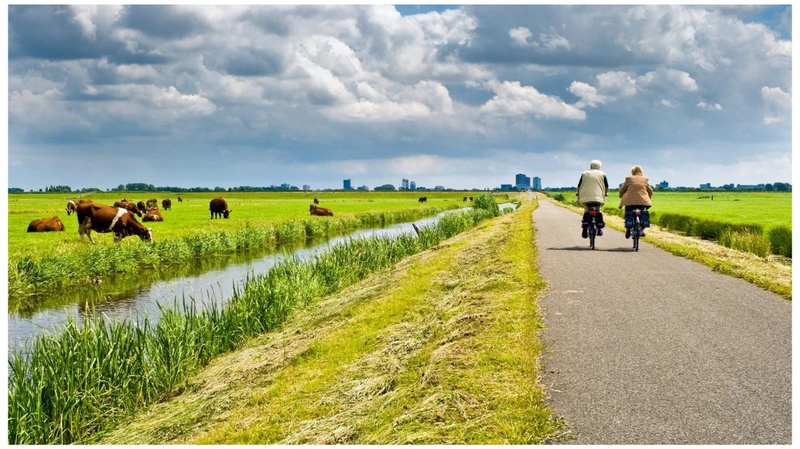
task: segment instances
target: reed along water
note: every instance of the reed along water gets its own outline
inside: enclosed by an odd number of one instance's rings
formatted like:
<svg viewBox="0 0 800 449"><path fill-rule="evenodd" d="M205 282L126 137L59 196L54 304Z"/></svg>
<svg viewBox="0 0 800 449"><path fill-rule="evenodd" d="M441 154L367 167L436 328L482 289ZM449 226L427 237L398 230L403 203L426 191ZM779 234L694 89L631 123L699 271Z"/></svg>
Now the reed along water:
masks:
<svg viewBox="0 0 800 449"><path fill-rule="evenodd" d="M163 272L148 272L140 280L128 276L104 281L104 285L66 290L59 294L48 293L49 298L36 298L31 302L41 306L29 309L22 308L17 312L9 314L8 321L9 352L22 349L36 337L44 333L59 333L70 319L79 324L88 316L112 320L142 320L146 317L154 324L160 316L160 306L171 308L176 304L193 302L199 307L204 307L211 302L223 304L232 297L235 289L242 290L247 278L265 272L285 258L297 257L302 260L308 260L329 248L351 239L375 237L390 237L415 232L411 222L383 227L361 230L321 242L308 242L305 246L285 247L267 254L232 255L218 256L210 260L199 261L193 265ZM443 215L466 210L461 209L443 212L433 217L413 221L420 228L436 224ZM500 208L514 208L514 204L501 204Z"/></svg>

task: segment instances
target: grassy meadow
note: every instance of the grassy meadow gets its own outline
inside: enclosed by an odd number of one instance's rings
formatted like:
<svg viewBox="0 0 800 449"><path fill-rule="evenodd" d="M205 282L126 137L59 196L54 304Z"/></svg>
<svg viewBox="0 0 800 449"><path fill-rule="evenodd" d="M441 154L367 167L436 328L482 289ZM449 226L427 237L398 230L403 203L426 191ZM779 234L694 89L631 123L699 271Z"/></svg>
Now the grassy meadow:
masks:
<svg viewBox="0 0 800 449"><path fill-rule="evenodd" d="M157 197L161 209L161 200L169 197L172 201L172 211L162 211L164 222L150 222L145 225L152 228L154 241L178 238L198 232L232 231L246 227L264 227L287 221L311 218L308 209L315 196L320 202L319 206L331 209L336 216L354 216L367 213L393 212L432 207L447 208L464 206L463 196L478 196L477 192L237 192L180 193L184 202L177 202L178 194L170 192L113 192L109 193L95 193L84 197L103 204L110 205L123 198L136 202ZM73 250L81 244L78 234L78 224L76 215L67 216L65 208L68 201L78 195L52 194L26 194L8 194L9 207L8 220L9 258ZM59 216L65 225L67 231L47 233L26 233L28 224L35 219ZM232 212L229 219L210 219L209 202L219 196L225 197ZM113 244L112 234L92 234L97 244ZM129 237L121 241L123 245L141 243L137 237ZM428 202L418 203L419 196L427 196Z"/></svg>
<svg viewBox="0 0 800 449"><path fill-rule="evenodd" d="M657 214L671 213L688 215L703 219L720 221L735 224L743 224L756 223L762 225L765 231L778 226L792 227L792 193L785 192L655 192L652 199L653 203L651 211ZM609 193L607 204L618 205L618 190Z"/></svg>

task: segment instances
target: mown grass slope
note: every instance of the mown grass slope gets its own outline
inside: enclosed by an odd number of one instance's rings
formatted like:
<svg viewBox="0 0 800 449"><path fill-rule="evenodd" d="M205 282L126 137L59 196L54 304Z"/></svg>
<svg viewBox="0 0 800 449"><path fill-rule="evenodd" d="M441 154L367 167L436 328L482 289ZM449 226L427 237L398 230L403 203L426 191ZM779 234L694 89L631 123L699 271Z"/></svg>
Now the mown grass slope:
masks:
<svg viewBox="0 0 800 449"><path fill-rule="evenodd" d="M536 300L544 285L538 275L531 217L534 204L527 203L519 211L488 221L430 250L411 257L315 304L291 318L280 330L252 339L243 349L215 360L189 382L182 394L153 407L99 442L107 444L334 444L539 444L556 434L560 426L544 403L544 390L538 385L541 319Z"/></svg>

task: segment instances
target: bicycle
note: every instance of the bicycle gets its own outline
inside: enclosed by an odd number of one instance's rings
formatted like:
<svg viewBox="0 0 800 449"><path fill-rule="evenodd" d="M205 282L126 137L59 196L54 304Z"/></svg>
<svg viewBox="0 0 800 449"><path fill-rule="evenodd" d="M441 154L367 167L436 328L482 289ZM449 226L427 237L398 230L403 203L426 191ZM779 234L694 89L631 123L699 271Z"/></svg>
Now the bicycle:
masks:
<svg viewBox="0 0 800 449"><path fill-rule="evenodd" d="M598 233L598 229L596 221L596 216L598 212L598 208L591 206L588 212L589 216L588 229L588 234L590 247L593 251L595 248L595 240Z"/></svg>
<svg viewBox="0 0 800 449"><path fill-rule="evenodd" d="M642 230L644 229L641 220L642 210L637 208L632 211L633 219L631 229L630 231L632 236L633 244L633 249L638 252L639 250L639 242Z"/></svg>

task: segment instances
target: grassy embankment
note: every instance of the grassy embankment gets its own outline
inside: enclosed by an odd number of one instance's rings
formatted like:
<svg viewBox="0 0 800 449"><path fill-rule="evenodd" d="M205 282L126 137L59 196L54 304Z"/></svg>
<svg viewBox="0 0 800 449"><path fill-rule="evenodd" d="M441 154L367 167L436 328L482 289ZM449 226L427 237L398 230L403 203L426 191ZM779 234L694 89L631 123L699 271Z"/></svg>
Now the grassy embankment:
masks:
<svg viewBox="0 0 800 449"><path fill-rule="evenodd" d="M9 293L16 296L45 289L97 282L112 274L125 274L186 264L211 255L236 253L274 248L282 244L303 242L307 239L335 235L360 228L413 220L469 204L462 201L463 192L427 192L428 203L417 202L419 194L412 192L283 192L277 193L259 192L255 193L226 193L232 218L211 220L208 208L209 201L220 194L206 193L181 194L184 201L178 204L175 194L155 193L139 193L141 199L170 197L173 203L171 211L163 211L164 221L146 223L153 231L155 242L151 245L144 244L135 237L128 237L118 244L113 243L110 234L95 235L97 246L81 242L77 233L77 217L67 217L64 209L68 198L61 194L29 194L9 195ZM68 228L65 232L26 233L27 225L32 219L58 215ZM316 196L324 206L335 211L335 217L310 217L307 208ZM122 197L136 200L140 198L125 193L101 193L90 195L91 200L109 205Z"/></svg>
<svg viewBox="0 0 800 449"><path fill-rule="evenodd" d="M791 194L730 194L727 198L715 195L714 204L710 198L698 198L698 192L661 195L660 191L654 199L652 227L647 230L645 241L677 255L705 264L717 272L742 279L778 294L787 299L792 300L792 267L791 258L730 248L713 241L669 230L655 224L659 218L669 214L678 215L676 211L699 214L695 222L705 221L708 228L723 228L726 222L710 220L713 216L720 220L730 220L733 225L741 225L749 222L766 230L785 229L788 221L789 254L791 254ZM618 199L617 192L611 191L604 210L606 225L621 231L625 231L623 218L615 216ZM583 209L560 201L553 202L581 214ZM763 237L759 236L746 239L763 242ZM574 194L565 194L567 200L574 200Z"/></svg>
<svg viewBox="0 0 800 449"><path fill-rule="evenodd" d="M535 205L528 203L519 211L484 223L437 246L379 272L291 317L279 330L251 339L243 349L215 360L189 381L182 394L154 406L99 442L110 444L244 444L249 443L306 444L521 444L542 443L557 432L560 426L544 404L544 391L537 385L540 319L536 298L543 286L537 270L531 213Z"/></svg>

